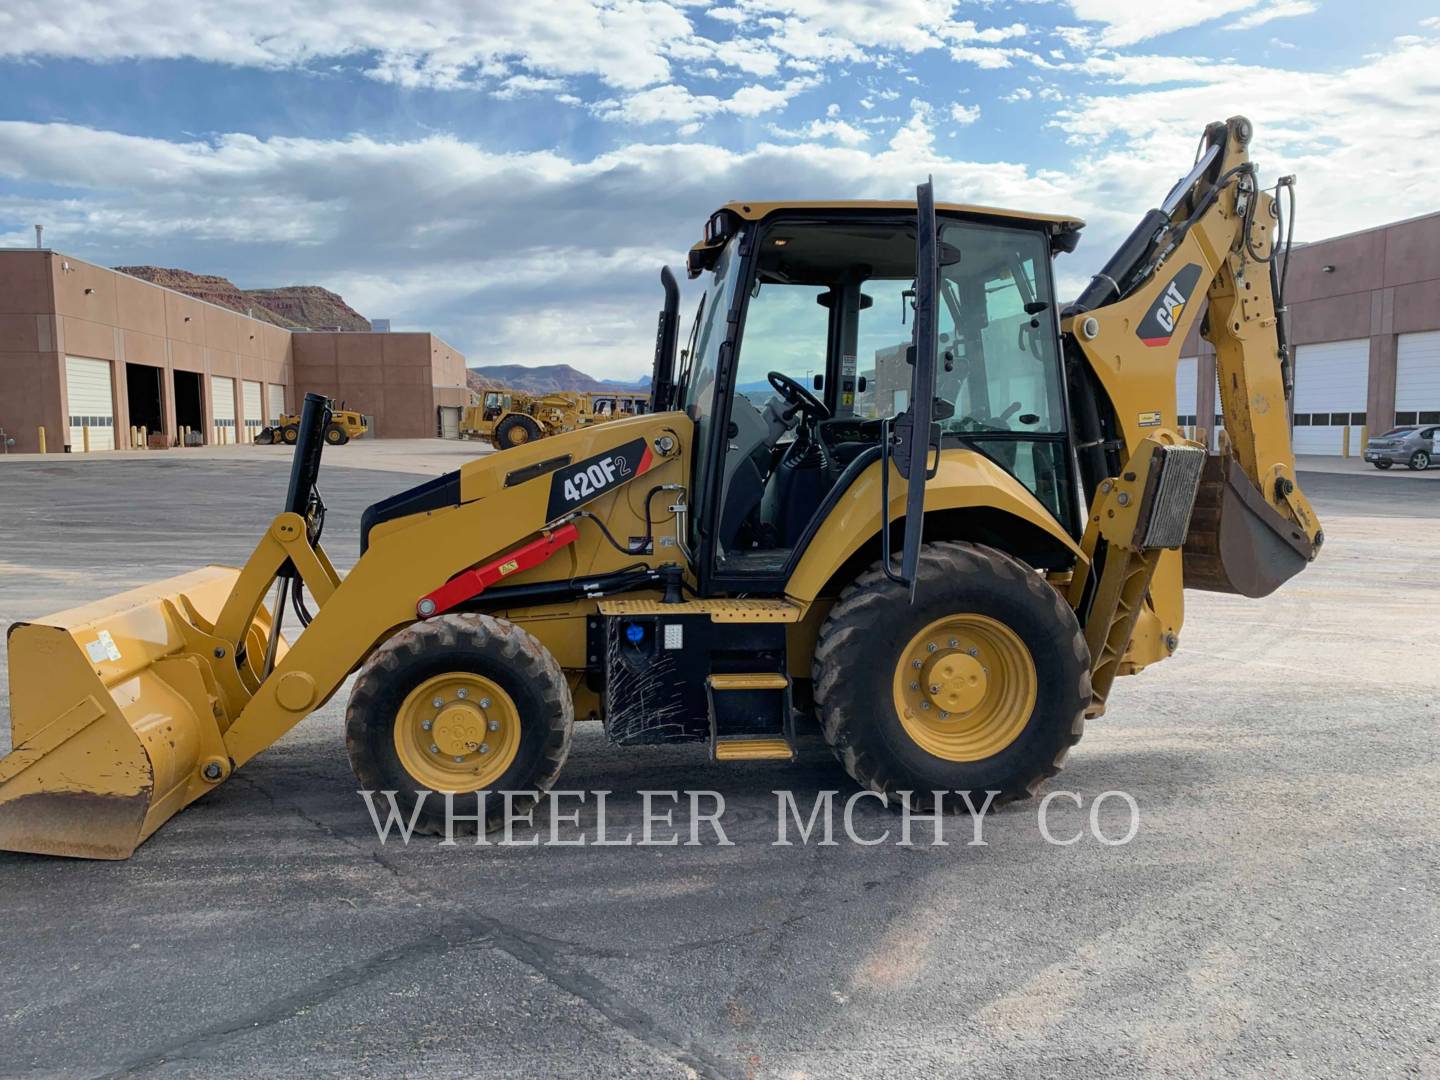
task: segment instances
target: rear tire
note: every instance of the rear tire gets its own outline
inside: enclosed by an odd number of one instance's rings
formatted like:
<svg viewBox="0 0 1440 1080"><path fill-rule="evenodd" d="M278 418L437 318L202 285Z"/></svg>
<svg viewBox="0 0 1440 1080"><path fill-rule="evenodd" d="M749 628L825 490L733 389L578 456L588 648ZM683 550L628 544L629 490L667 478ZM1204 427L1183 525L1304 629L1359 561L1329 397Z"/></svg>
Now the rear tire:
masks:
<svg viewBox="0 0 1440 1080"><path fill-rule="evenodd" d="M969 543L947 542L922 546L916 600L911 605L907 589L889 580L878 563L845 589L820 630L814 664L815 697L825 738L855 781L898 805L909 790L913 806L931 807L933 791L970 792L974 806L983 806L987 791L998 791L994 805L1029 797L1043 780L1056 774L1083 731L1084 712L1091 702L1089 649L1073 611L1040 574L1000 551ZM970 696L953 715L942 711L951 684ZM927 699L921 678L940 689L940 695ZM959 795L944 800L948 809L962 808Z"/></svg>
<svg viewBox="0 0 1440 1080"><path fill-rule="evenodd" d="M482 789L494 793L485 800L487 831L503 823L504 806L500 791L525 792L511 801L516 814L525 814L554 783L568 754L573 726L573 700L559 662L532 635L512 623L480 614L452 614L409 626L378 647L360 671L346 711L346 745L354 773L365 790L396 792L396 804L406 822L422 797L416 828L421 833L445 832L445 790L458 795ZM455 814L477 813L474 799L455 798ZM464 749L465 738L482 740L474 750ZM456 831L473 830L473 823L456 822ZM474 734L465 734L465 724L474 724ZM478 746L489 746L491 754L481 754ZM434 725L418 730L415 721Z"/></svg>
<svg viewBox="0 0 1440 1080"><path fill-rule="evenodd" d="M1382 471L1390 469L1393 463L1385 460L1384 462L1375 462L1374 464L1375 468Z"/></svg>
<svg viewBox="0 0 1440 1080"><path fill-rule="evenodd" d="M1430 466L1430 455L1425 450L1418 450L1409 458L1408 467L1414 471L1425 471Z"/></svg>
<svg viewBox="0 0 1440 1080"><path fill-rule="evenodd" d="M298 425L294 424L289 424L284 426L281 432L284 443L288 445L294 445L298 442L299 430Z"/></svg>
<svg viewBox="0 0 1440 1080"><path fill-rule="evenodd" d="M538 423L531 417L521 414L516 414L505 418L495 429L495 440L498 447L503 450L534 441L541 437L541 430Z"/></svg>

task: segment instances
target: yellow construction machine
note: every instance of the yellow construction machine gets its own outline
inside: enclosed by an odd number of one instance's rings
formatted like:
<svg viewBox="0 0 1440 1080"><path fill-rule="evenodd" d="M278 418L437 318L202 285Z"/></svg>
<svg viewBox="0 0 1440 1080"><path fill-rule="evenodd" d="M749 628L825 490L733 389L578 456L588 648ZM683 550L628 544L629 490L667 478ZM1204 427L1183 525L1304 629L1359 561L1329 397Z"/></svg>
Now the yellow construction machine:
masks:
<svg viewBox="0 0 1440 1080"><path fill-rule="evenodd" d="M365 435L370 429L373 422L371 416L341 408L333 408L323 434L323 441L330 445L343 445L352 439ZM274 424L263 428L256 436L255 443L265 445L281 443L295 446L299 440L301 416L282 414Z"/></svg>
<svg viewBox="0 0 1440 1080"><path fill-rule="evenodd" d="M486 440L498 449L506 449L594 424L629 416L642 415L649 411L650 395L629 391L579 392L555 392L537 397L519 391L494 390L485 392L482 403L466 408L461 423L461 437Z"/></svg>
<svg viewBox="0 0 1440 1080"><path fill-rule="evenodd" d="M1291 370L1281 321L1280 208L1249 159L1250 123L1239 117L1207 127L1195 167L1136 229L1072 305L1055 298L1051 262L1075 247L1083 223L1073 217L934 203L928 182L911 202L730 203L711 216L687 263L703 294L682 349L678 333L678 284L666 269L649 412L489 455L370 506L360 519L360 558L342 579L319 542L326 509L314 490L333 410L323 397L306 397L285 501L242 570L213 566L9 630L14 751L0 762L0 848L121 859L177 811L212 790L355 678L346 713L346 747L362 789L398 792L401 813L424 831L444 828L444 796L510 790L519 814L557 780L577 717L596 720L617 745L697 742L718 762L791 758L797 725L815 722L854 781L894 802L939 791L1000 792L999 801L1023 798L1057 771L1088 719L1104 712L1115 679L1172 656L1182 640L1184 587L1262 597L1307 565L1321 546L1320 525L1297 485L1287 415ZM1229 449L1218 456L1180 434L1175 407L1180 345L1196 322L1214 347ZM874 356L892 410L876 418L856 414L857 355ZM483 814L492 825L504 804L492 797Z"/></svg>

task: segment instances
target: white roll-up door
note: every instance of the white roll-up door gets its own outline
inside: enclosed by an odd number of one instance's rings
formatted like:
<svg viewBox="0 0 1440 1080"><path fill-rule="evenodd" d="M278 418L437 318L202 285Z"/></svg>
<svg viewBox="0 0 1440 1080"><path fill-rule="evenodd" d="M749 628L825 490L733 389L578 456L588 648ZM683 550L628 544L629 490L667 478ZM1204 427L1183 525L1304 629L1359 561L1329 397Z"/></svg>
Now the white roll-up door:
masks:
<svg viewBox="0 0 1440 1080"><path fill-rule="evenodd" d="M242 380L243 408L243 421L246 432L244 442L253 442L263 424L262 391L261 383L257 381Z"/></svg>
<svg viewBox="0 0 1440 1080"><path fill-rule="evenodd" d="M1189 434L1198 424L1196 413L1197 409L1198 357L1182 357L1178 362L1176 376L1176 400L1177 424Z"/></svg>
<svg viewBox="0 0 1440 1080"><path fill-rule="evenodd" d="M85 450L85 430L87 427L90 451L115 449L114 408L111 381L111 365L108 361L84 358L66 357L66 374L69 420L69 442L72 452L79 453Z"/></svg>
<svg viewBox="0 0 1440 1080"><path fill-rule="evenodd" d="M1300 346L1296 349L1293 441L1295 453L1305 454L1341 455L1345 442L1345 432L1348 426L1351 454L1359 453L1360 428L1365 424L1369 355L1369 339L1353 339Z"/></svg>
<svg viewBox="0 0 1440 1080"><path fill-rule="evenodd" d="M1395 420L1396 424L1425 424L1440 423L1440 331L1399 334L1397 353Z"/></svg>
<svg viewBox="0 0 1440 1080"><path fill-rule="evenodd" d="M274 424L285 411L285 403L284 399L285 389L283 385L272 384L268 385L268 408L266 416L267 423Z"/></svg>
<svg viewBox="0 0 1440 1080"><path fill-rule="evenodd" d="M219 430L212 435L212 441L233 444L236 440L235 424L236 420L235 381L230 377L211 376L212 413L214 421L214 427Z"/></svg>
<svg viewBox="0 0 1440 1080"><path fill-rule="evenodd" d="M462 411L461 407L441 406L439 408L441 437L447 439L458 439L460 435L460 425Z"/></svg>

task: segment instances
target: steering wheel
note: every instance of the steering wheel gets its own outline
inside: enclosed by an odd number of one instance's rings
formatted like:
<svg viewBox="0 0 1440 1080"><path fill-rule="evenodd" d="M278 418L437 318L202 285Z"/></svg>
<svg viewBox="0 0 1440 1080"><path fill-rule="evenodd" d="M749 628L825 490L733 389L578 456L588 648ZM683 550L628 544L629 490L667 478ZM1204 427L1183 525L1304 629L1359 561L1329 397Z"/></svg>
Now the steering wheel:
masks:
<svg viewBox="0 0 1440 1080"><path fill-rule="evenodd" d="M831 410L809 390L792 377L777 371L770 371L767 376L768 383L791 408L791 412L798 409L808 416L818 420L825 420L832 417Z"/></svg>

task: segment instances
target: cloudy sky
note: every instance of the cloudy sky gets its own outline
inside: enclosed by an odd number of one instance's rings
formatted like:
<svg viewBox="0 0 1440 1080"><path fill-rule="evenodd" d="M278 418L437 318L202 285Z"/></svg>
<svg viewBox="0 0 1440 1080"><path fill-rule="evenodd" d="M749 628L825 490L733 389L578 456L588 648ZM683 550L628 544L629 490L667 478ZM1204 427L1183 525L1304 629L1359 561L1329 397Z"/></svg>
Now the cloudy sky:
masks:
<svg viewBox="0 0 1440 1080"><path fill-rule="evenodd" d="M1243 112L1255 122L1263 176L1300 175L1298 237L1314 239L1440 208L1440 22L1434 0L1060 0L1014 3L931 0L362 0L102 0L0 0L0 246L28 246L39 221L51 246L105 264L152 263L226 275L243 287L318 282L341 292L364 314L439 333L476 363L568 363L598 376L631 377L648 371L661 263L679 264L711 209L731 198L912 197L915 182L933 173L941 199L1076 213L1092 222L1076 254L1061 258L1062 284L1072 291L1188 164L1204 122Z"/></svg>

